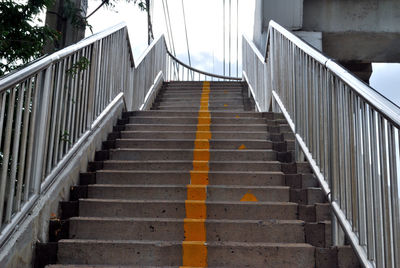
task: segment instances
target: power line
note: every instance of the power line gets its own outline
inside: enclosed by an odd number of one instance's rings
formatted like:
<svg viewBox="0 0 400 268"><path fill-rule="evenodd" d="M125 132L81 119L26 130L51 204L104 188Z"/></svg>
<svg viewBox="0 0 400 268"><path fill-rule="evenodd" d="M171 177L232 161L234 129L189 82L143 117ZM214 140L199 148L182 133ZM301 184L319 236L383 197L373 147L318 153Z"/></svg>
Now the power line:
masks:
<svg viewBox="0 0 400 268"><path fill-rule="evenodd" d="M166 10L164 2L164 0L162 0L163 8L164 15L165 21L167 32L169 44L172 51L173 54L174 52L171 39L169 27L167 19Z"/></svg>
<svg viewBox="0 0 400 268"><path fill-rule="evenodd" d="M231 76L231 0L229 0L229 76Z"/></svg>
<svg viewBox="0 0 400 268"><path fill-rule="evenodd" d="M183 0L182 1L182 7L183 15L185 30L186 40L187 46L187 50L188 56L189 66L191 66L191 61L189 47L188 37L187 33L186 20L185 15L184 4Z"/></svg>
<svg viewBox="0 0 400 268"><path fill-rule="evenodd" d="M238 66L239 58L238 60L239 50L239 37L238 33L239 33L238 29L239 15L239 0L237 0L236 3L237 8L236 17L237 15L236 24L236 53L237 51L236 60L236 77L238 77Z"/></svg>
<svg viewBox="0 0 400 268"><path fill-rule="evenodd" d="M164 4L164 0L163 1L163 5L166 10L166 16L168 20L170 31L170 36L172 44L172 48L174 56L176 56L176 54L174 42L172 27L170 19L168 4L168 1L165 1L165 7Z"/></svg>
<svg viewBox="0 0 400 268"><path fill-rule="evenodd" d="M225 29L226 25L225 20L225 0L223 0L223 74L225 77Z"/></svg>

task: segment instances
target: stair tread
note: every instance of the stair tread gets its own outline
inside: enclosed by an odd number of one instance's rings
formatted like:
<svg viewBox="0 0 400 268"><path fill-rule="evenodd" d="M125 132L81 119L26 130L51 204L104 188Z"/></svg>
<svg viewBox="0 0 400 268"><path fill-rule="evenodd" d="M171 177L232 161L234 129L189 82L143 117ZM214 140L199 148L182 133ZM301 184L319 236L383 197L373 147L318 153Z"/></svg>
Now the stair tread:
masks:
<svg viewBox="0 0 400 268"><path fill-rule="evenodd" d="M102 169L97 171L97 172L104 173L157 173L161 174L168 173L172 173L170 174L177 173L188 173L188 171L176 170L124 170L116 170L112 169L108 170L106 169ZM206 173L225 174L244 174L242 175L249 174L264 174L268 175L272 174L283 175L284 173L280 171L209 171ZM205 173L207 171L196 171L196 173L200 173L204 172Z"/></svg>
<svg viewBox="0 0 400 268"><path fill-rule="evenodd" d="M80 202L93 202L116 203L163 203L168 204L173 203L184 204L187 200L167 200L163 199L157 200L155 199L151 200L147 200L139 199L141 200L129 199L112 199L90 198L81 198ZM206 200L205 203L211 205L215 204L218 205L224 205L222 204L231 205L256 206L267 205L281 205L296 206L299 204L292 202L286 202L264 201L259 201L255 202L251 201L212 201ZM203 201L191 200L190 202L196 203L197 202L205 202Z"/></svg>
<svg viewBox="0 0 400 268"><path fill-rule="evenodd" d="M134 217L130 218L122 217L103 217L89 216L91 217L83 216L77 217L71 217L70 220L75 221L105 221L128 222L135 222L133 221L142 222L174 222L181 223L185 220L181 218L148 218ZM270 224L274 225L281 224L298 224L303 225L305 222L301 220L294 220L272 219L257 220L239 219L205 219L206 222L211 223L238 223L242 224L249 223L254 223L262 225L265 224ZM202 221L204 220L199 220L193 219L193 221Z"/></svg>
<svg viewBox="0 0 400 268"><path fill-rule="evenodd" d="M108 240L86 239L61 239L58 243L91 243L98 244L102 243L107 244L111 244L115 243L122 244L154 244L159 246L178 245L182 245L182 241L165 241L159 240L161 241L153 240ZM209 246L216 246L239 247L284 247L301 248L299 247L313 248L313 246L307 243L274 243L252 242L245 242L223 241L210 241L205 243ZM185 243L191 243L190 241Z"/></svg>
<svg viewBox="0 0 400 268"><path fill-rule="evenodd" d="M131 184L91 184L93 185L88 185L88 187L96 187L100 188L104 187L117 188L125 188L123 187L132 188L187 188L187 185L185 184L180 185L176 184L138 184L133 185ZM242 185L244 186L238 185L207 185L207 188L224 189L255 189L253 188L260 189L290 189L290 187L288 186L252 186ZM317 189L322 189L320 188L314 188Z"/></svg>

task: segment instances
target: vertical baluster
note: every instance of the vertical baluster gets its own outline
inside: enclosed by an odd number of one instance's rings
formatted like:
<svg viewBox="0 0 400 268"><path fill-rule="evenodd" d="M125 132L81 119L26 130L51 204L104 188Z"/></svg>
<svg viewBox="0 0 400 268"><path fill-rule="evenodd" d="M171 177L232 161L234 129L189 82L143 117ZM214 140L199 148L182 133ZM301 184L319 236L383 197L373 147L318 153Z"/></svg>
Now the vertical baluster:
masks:
<svg viewBox="0 0 400 268"><path fill-rule="evenodd" d="M18 154L20 143L21 126L22 114L24 99L24 86L25 82L21 82L17 87L18 92L17 105L15 109L16 116L15 114L14 132L12 144L12 154L11 165L10 170L11 168L9 183L8 192L8 196L6 212L5 222L9 222L11 220L11 216L13 212L14 203L15 187L17 176L18 167L17 164L19 161ZM3 168L7 167L3 165Z"/></svg>
<svg viewBox="0 0 400 268"><path fill-rule="evenodd" d="M13 87L9 91L8 104L7 115L6 120L5 137L3 149L3 158L1 174L0 189L0 227L3 226L3 216L4 212L5 201L7 197L6 192L7 182L10 178L8 172L9 163L10 159L11 148L12 128L13 122L15 101L16 89L17 88ZM6 98L6 96L3 97Z"/></svg>
<svg viewBox="0 0 400 268"><path fill-rule="evenodd" d="M385 267L384 265L383 252L384 248L383 239L383 228L382 207L381 182L382 178L379 169L380 171L382 163L380 157L381 153L382 135L378 132L380 132L382 122L380 117L377 112L371 109L371 127L372 139L375 143L372 143L372 163L375 167L373 169L373 198L375 214L375 239L376 263L378 267Z"/></svg>
<svg viewBox="0 0 400 268"><path fill-rule="evenodd" d="M35 182L33 161L38 156L34 155L34 142L36 139L35 134L37 131L37 112L39 104L39 99L40 81L42 78L42 72L32 78L31 83L34 83L34 86L32 90L32 98L31 107L32 111L30 115L29 136L28 147L27 152L26 163L27 163L25 171L26 177L27 178L25 182L24 189L24 200L26 203L33 192L34 194L34 188Z"/></svg>
<svg viewBox="0 0 400 268"><path fill-rule="evenodd" d="M22 125L21 148L19 154L19 168L17 182L16 200L15 209L16 211L20 211L21 207L22 197L22 188L24 180L28 180L25 171L25 162L26 156L27 151L26 150L28 143L28 137L29 121L31 112L30 109L32 90L32 78L29 78L25 83L25 89L26 87L25 95L25 99L23 117ZM1 129L0 132L1 134ZM1 141L1 136L0 139Z"/></svg>
<svg viewBox="0 0 400 268"><path fill-rule="evenodd" d="M380 141L379 145L380 157L380 164L381 186L381 201L382 203L381 212L383 220L382 225L383 241L384 247L382 248L383 252L383 259L385 267L392 267L393 264L392 259L392 237L391 214L391 207L390 184L389 180L391 175L389 171L390 167L388 165L388 155L389 151L388 144L388 121L379 115L380 122L380 126L378 130L380 133Z"/></svg>
<svg viewBox="0 0 400 268"><path fill-rule="evenodd" d="M400 169L399 165L400 161L400 139L399 135L400 133L398 129L392 126L391 131L392 135L392 139L388 139L391 143L391 154L390 158L391 164L390 164L392 176L390 178L390 182L392 194L391 193L392 203L392 213L393 237L394 259L394 267L400 267L400 207L399 202L400 190L399 179Z"/></svg>
<svg viewBox="0 0 400 268"><path fill-rule="evenodd" d="M53 78L57 77L56 80L54 93L51 97L53 100L54 105L50 108L51 110L50 122L49 141L47 163L46 170L46 174L50 173L54 163L56 162L55 159L58 159L54 153L54 143L58 142L56 129L56 125L59 124L57 118L59 111L60 105L59 101L59 97L61 89L60 86L62 77L61 62L60 62L55 65L55 72L57 75Z"/></svg>
<svg viewBox="0 0 400 268"><path fill-rule="evenodd" d="M363 113L361 109L360 102L360 97L357 95L355 95L355 113L356 147L356 156L357 170L356 168L357 176L357 186L358 208L359 228L358 226L359 233L360 245L365 246L367 243L367 222L365 208L366 208L365 191L365 175L364 177L365 165L363 159L365 152L363 148L364 141L363 136L365 125L365 120L363 120Z"/></svg>
<svg viewBox="0 0 400 268"><path fill-rule="evenodd" d="M358 212L359 202L358 192L357 185L358 180L357 179L357 164L358 164L356 160L357 156L357 130L356 121L355 100L355 96L353 91L349 90L350 97L349 104L349 128L350 136L349 134L350 141L349 139L350 145L350 153L351 169L350 173L351 187L351 193L350 197L351 209L352 221L353 231L359 234Z"/></svg>

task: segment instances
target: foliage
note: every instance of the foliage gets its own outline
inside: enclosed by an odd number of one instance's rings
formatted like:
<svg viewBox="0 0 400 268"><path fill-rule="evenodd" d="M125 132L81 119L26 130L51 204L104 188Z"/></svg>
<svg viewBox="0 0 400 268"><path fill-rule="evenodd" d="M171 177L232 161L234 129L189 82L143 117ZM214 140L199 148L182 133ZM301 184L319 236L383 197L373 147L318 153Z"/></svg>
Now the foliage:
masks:
<svg viewBox="0 0 400 268"><path fill-rule="evenodd" d="M56 31L44 26L38 26L34 25L34 20L37 14L52 4L52 0L30 0L26 3L19 3L9 0L1 0L0 5L0 76L18 67L19 65L24 64L42 55L42 48L47 41L57 39L59 35Z"/></svg>
<svg viewBox="0 0 400 268"><path fill-rule="evenodd" d="M85 57L81 57L78 61L71 66L72 67L67 70L66 69L66 73L72 76L72 77L76 77L74 76L79 73L79 71L85 70L89 67L90 61Z"/></svg>
<svg viewBox="0 0 400 268"><path fill-rule="evenodd" d="M46 26L39 26L35 25L35 20L38 14L53 5L56 0L27 0L27 2L20 2L13 0L0 0L0 76L1 76L43 55L43 48L45 44L56 41L60 38L62 34ZM62 10L62 14L54 13L64 20L68 20L74 27L82 29L87 27L92 28L87 19L96 12L104 5L111 7L115 6L119 0L103 0L99 7L86 17L82 17L83 11L79 8L77 8L71 0L64 0L64 5ZM137 5L143 11L149 12L148 7L149 0L125 0L128 2L132 2Z"/></svg>

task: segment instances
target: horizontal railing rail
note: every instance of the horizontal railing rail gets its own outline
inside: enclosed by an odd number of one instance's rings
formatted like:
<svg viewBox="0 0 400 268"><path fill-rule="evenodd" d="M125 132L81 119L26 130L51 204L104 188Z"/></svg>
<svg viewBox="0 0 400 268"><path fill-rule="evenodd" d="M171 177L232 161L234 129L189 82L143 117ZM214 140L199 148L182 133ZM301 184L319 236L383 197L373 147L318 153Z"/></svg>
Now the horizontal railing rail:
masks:
<svg viewBox="0 0 400 268"><path fill-rule="evenodd" d="M211 73L196 69L184 63L177 58L168 51L167 50L168 56L167 60L168 72L168 76L167 77L169 81L241 81L243 78L225 76Z"/></svg>
<svg viewBox="0 0 400 268"><path fill-rule="evenodd" d="M332 221L333 239L335 245L343 243L344 238L343 231L351 243L363 266L368 267L400 267L400 211L399 202L400 194L399 187L400 141L400 109L395 105L336 63L273 21L269 25L266 54L264 63L270 71L265 74L270 82L260 89L267 92L264 96L267 103L272 100L272 111L283 112L296 137L296 161L303 161L305 157L311 165L331 205L334 216ZM256 69L248 65L243 69L248 73ZM254 50L251 45L247 44L247 51Z"/></svg>

